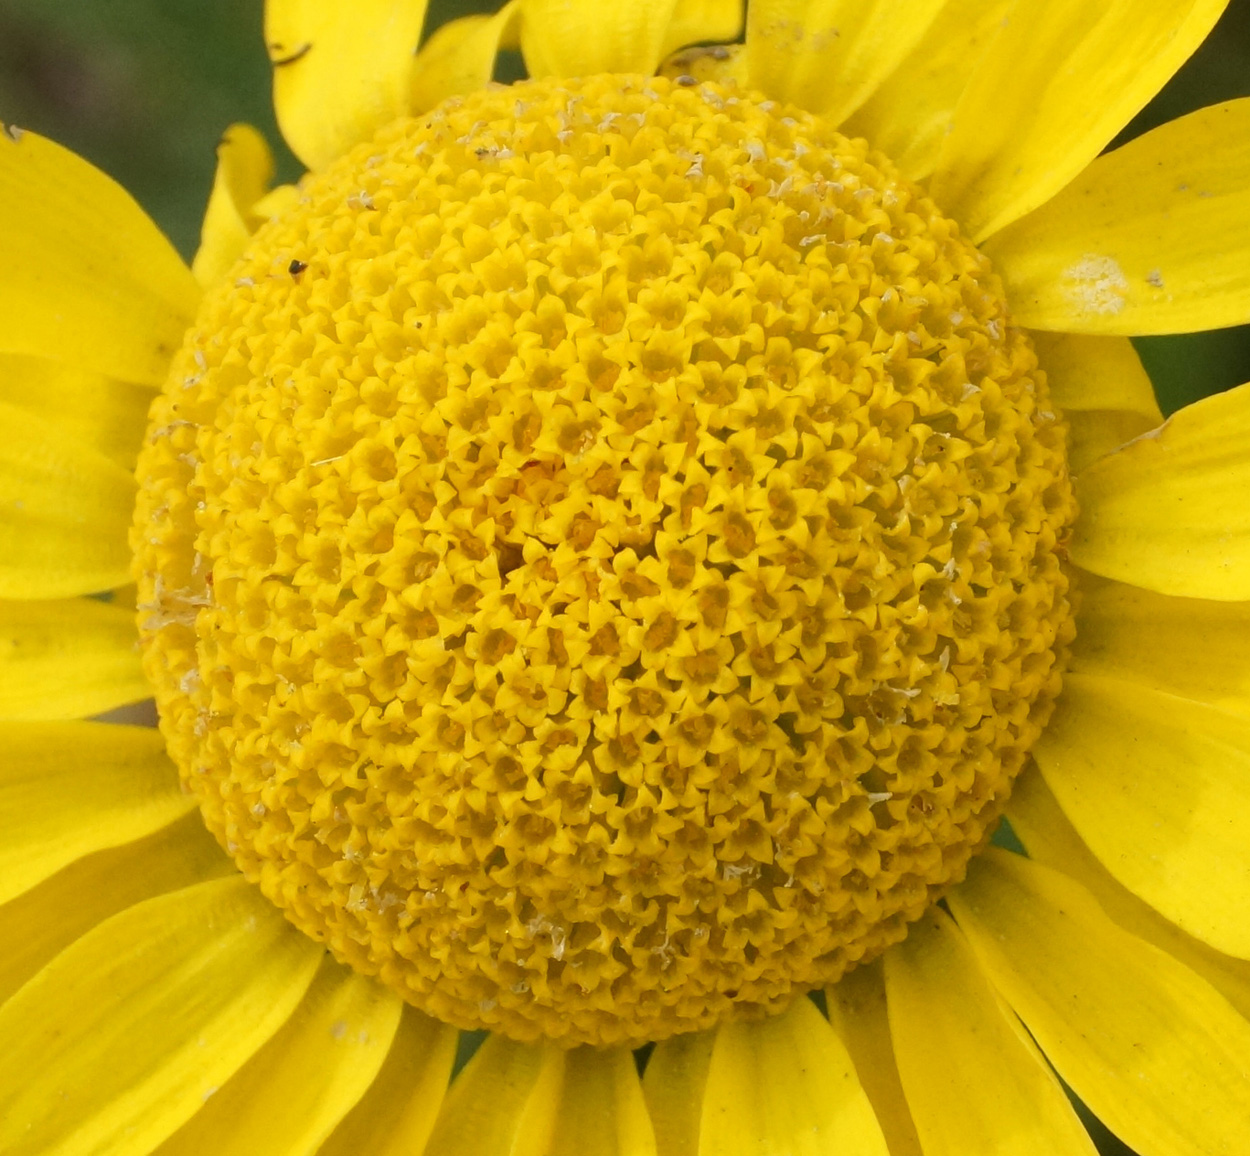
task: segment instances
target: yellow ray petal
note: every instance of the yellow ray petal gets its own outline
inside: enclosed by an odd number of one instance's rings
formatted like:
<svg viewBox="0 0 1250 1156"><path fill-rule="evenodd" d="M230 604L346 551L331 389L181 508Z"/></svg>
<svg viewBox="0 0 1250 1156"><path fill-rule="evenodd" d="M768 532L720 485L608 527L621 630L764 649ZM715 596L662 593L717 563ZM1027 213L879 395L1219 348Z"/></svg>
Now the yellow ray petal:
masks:
<svg viewBox="0 0 1250 1156"><path fill-rule="evenodd" d="M70 719L96 714L152 696L150 688L141 668L134 612L90 598L43 602L0 602L0 719Z"/></svg>
<svg viewBox="0 0 1250 1156"><path fill-rule="evenodd" d="M167 759L159 733L152 729L80 722L53 723L0 723L0 748L5 752L0 767L0 899L8 899L21 893L81 856L147 835L183 815L194 806L194 800L181 791L175 769Z"/></svg>
<svg viewBox="0 0 1250 1156"><path fill-rule="evenodd" d="M188 1122L155 1151L154 1156L257 1156L302 1156L315 1151L340 1119L356 1104L380 1068L399 1021L403 1001L374 979L353 972L326 955L303 999L284 1026L221 1087Z"/></svg>
<svg viewBox="0 0 1250 1156"><path fill-rule="evenodd" d="M1250 794L1250 719L1141 685L1090 673L1065 675L1063 699L1034 753L1049 786L1089 848L1121 883L1189 933L1225 953L1250 958L1250 820L1243 802Z"/></svg>
<svg viewBox="0 0 1250 1156"><path fill-rule="evenodd" d="M337 0L265 0L265 38L274 72L274 102L279 126L290 148L311 170L319 169L406 111L412 63L426 14L427 0L356 0L348 5Z"/></svg>
<svg viewBox="0 0 1250 1156"><path fill-rule="evenodd" d="M857 966L826 992L830 1023L846 1046L885 1137L890 1156L922 1156L922 1150L900 1080L890 1033L882 964L879 960Z"/></svg>
<svg viewBox="0 0 1250 1156"><path fill-rule="evenodd" d="M1084 470L1077 490L1081 510L1070 549L1074 562L1096 573L1164 593L1221 600L1250 600L1250 450L1250 384L1207 398L1174 413L1163 426Z"/></svg>
<svg viewBox="0 0 1250 1156"><path fill-rule="evenodd" d="M644 1094L655 1131L658 1156L698 1156L703 1096L715 1038L715 1032L707 1031L679 1035L659 1042L648 1060L643 1081Z"/></svg>
<svg viewBox="0 0 1250 1156"><path fill-rule="evenodd" d="M485 86L491 79L497 55L502 48L517 48L519 27L520 0L512 0L494 15L472 15L448 22L437 29L418 53L412 72L409 98L411 111L417 113L433 107L449 96L473 92Z"/></svg>
<svg viewBox="0 0 1250 1156"><path fill-rule="evenodd" d="M1110 676L1250 716L1250 649L1245 644L1250 635L1250 603L1177 598L1085 575L1080 582L1080 623L1072 653L1073 671Z"/></svg>
<svg viewBox="0 0 1250 1156"><path fill-rule="evenodd" d="M1124 411L1137 414L1157 425L1164 421L1151 382L1132 343L1126 338L1039 332L1031 334L1041 366L1046 373L1052 399L1063 411Z"/></svg>
<svg viewBox="0 0 1250 1156"><path fill-rule="evenodd" d="M946 0L752 0L747 13L746 46L748 84L772 97L801 105L836 125L857 109L898 67L922 38Z"/></svg>
<svg viewBox="0 0 1250 1156"><path fill-rule="evenodd" d="M947 0L919 43L867 101L849 119L844 128L848 135L868 137L874 148L882 149L912 180L921 180L932 174L942 142L950 128L956 106L978 58L997 31L1011 0Z"/></svg>
<svg viewBox="0 0 1250 1156"><path fill-rule="evenodd" d="M236 871L233 864L205 829L198 814L191 814L144 838L81 858L0 908L0 940L6 947L0 954L0 1004L56 955L103 920L149 898Z"/></svg>
<svg viewBox="0 0 1250 1156"><path fill-rule="evenodd" d="M927 1156L1096 1156L1095 1148L1042 1056L995 994L964 937L946 914L936 907L910 928L907 939L884 956L891 1034L906 1095Z"/></svg>
<svg viewBox="0 0 1250 1156"><path fill-rule="evenodd" d="M932 183L933 197L978 242L1046 202L1084 169L1202 42L1227 4L1227 0L1110 0L1094 5L1081 0L1016 3L974 69L955 112L952 130L943 142Z"/></svg>
<svg viewBox="0 0 1250 1156"><path fill-rule="evenodd" d="M302 998L325 952L293 928L242 876L234 875L148 900L107 920L66 949L0 1009L0 1150L8 1156L129 1156L148 1152L180 1126L282 1026Z"/></svg>
<svg viewBox="0 0 1250 1156"><path fill-rule="evenodd" d="M728 45L696 46L676 52L661 63L657 74L673 79L689 76L701 81L741 84L745 81L745 59L744 46L740 44Z"/></svg>
<svg viewBox="0 0 1250 1156"><path fill-rule="evenodd" d="M488 1152L505 1152L512 1156L546 1156L554 1130L566 1053L555 1045L519 1043L494 1034L489 1036L452 1085L423 1156L476 1156Z"/></svg>
<svg viewBox="0 0 1250 1156"><path fill-rule="evenodd" d="M130 560L127 537L135 491L134 477L99 452L61 436L53 423L45 422L23 410L0 402L0 426L6 435L0 441L0 598L55 598L103 590L128 582Z"/></svg>
<svg viewBox="0 0 1250 1156"><path fill-rule="evenodd" d="M885 1140L844 1045L807 997L798 997L784 1014L756 1022L730 1022L721 1026L716 1035L706 1083L700 1129L700 1156L767 1156L784 1151L789 1156L823 1156L835 1147L862 1156L888 1156Z"/></svg>
<svg viewBox="0 0 1250 1156"><path fill-rule="evenodd" d="M972 862L967 881L948 895L948 901L994 985L1021 1018L1061 1077L1117 1135L1132 1147L1155 1156L1206 1156L1239 1151L1250 1115L1250 1024L1207 982L1173 958L1117 927L1087 892L1061 874L992 847Z"/></svg>
<svg viewBox="0 0 1250 1156"><path fill-rule="evenodd" d="M1066 414L1069 426L1068 447L1068 467L1073 476L1079 476L1095 461L1118 450L1131 441L1154 430L1160 423L1151 421L1139 414L1123 410L1078 410Z"/></svg>
<svg viewBox="0 0 1250 1156"><path fill-rule="evenodd" d="M134 467L146 422L146 414L154 393L148 386L114 380L104 375L48 359L16 354L0 354L0 402L26 411L45 422L51 422L64 438L84 444L103 454L128 471Z"/></svg>
<svg viewBox="0 0 1250 1156"><path fill-rule="evenodd" d="M0 351L46 357L125 380L159 384L197 306L200 290L172 246L139 206L120 186L81 158L32 132L0 131L0 250L4 255L4 275L0 279Z"/></svg>
<svg viewBox="0 0 1250 1156"><path fill-rule="evenodd" d="M1022 324L1038 328L1102 334L1165 334L1218 328L1250 321L1250 270L1243 256L1250 244L1250 102L1249 98L1201 110L1165 125L1100 158L1050 202L993 238L985 247L1004 280L1015 317Z"/></svg>
<svg viewBox="0 0 1250 1156"><path fill-rule="evenodd" d="M1013 828L1032 858L1046 867L1059 869L1085 887L1120 927L1162 949L1202 976L1226 997L1243 1016L1250 1020L1250 962L1234 959L1189 936L1119 884L1089 850L1065 816L1036 768L1030 768L1015 784L1007 812Z"/></svg>
<svg viewBox="0 0 1250 1156"><path fill-rule="evenodd" d="M596 1049L583 1046L567 1054L554 1135L546 1151L552 1156L656 1156L656 1143L632 1052L628 1048Z"/></svg>
<svg viewBox="0 0 1250 1156"><path fill-rule="evenodd" d="M275 169L272 153L263 135L250 125L240 123L231 126L222 137L217 150L217 169L202 225L200 245L192 264L192 270L200 284L207 287L225 276L243 251L251 237L265 218L256 214L255 207L269 192Z"/></svg>
<svg viewBox="0 0 1250 1156"><path fill-rule="evenodd" d="M529 73L534 78L550 76L568 77L607 72L653 74L664 56L668 29L675 13L676 0L633 0L629 3L604 4L603 0L521 0L521 47Z"/></svg>
<svg viewBox="0 0 1250 1156"><path fill-rule="evenodd" d="M686 45L704 41L732 41L738 37L743 25L743 0L677 0L664 37L662 53L665 57Z"/></svg>
<svg viewBox="0 0 1250 1156"><path fill-rule="evenodd" d="M459 1032L406 1006L384 1064L365 1094L317 1152L317 1156L409 1156L423 1152L446 1093L455 1057Z"/></svg>

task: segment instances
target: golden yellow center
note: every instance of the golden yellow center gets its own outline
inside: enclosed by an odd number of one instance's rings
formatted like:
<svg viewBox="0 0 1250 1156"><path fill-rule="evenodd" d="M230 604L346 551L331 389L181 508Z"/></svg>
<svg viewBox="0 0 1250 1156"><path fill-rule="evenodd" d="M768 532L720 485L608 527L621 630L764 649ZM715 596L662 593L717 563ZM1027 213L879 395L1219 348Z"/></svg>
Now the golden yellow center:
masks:
<svg viewBox="0 0 1250 1156"><path fill-rule="evenodd" d="M490 89L395 126L307 182L298 206L262 230L227 282L209 294L151 417L134 535L145 653L172 752L209 825L244 872L302 929L421 1008L453 1024L576 1043L643 1042L784 1002L898 941L984 842L1058 691L1060 657L1072 630L1060 546L1073 514L1060 427L1026 336L1010 325L999 283L982 255L887 161L802 113L707 84L606 76Z"/></svg>

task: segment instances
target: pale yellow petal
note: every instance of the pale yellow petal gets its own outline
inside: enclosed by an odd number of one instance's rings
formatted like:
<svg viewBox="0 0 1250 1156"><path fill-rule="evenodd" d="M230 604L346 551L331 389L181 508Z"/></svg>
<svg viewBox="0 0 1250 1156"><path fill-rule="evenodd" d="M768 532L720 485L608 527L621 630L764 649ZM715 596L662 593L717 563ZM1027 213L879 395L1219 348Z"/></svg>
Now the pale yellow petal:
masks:
<svg viewBox="0 0 1250 1156"><path fill-rule="evenodd" d="M521 48L531 77L573 77L605 72L653 74L665 54L668 29L675 13L676 0L632 0L628 3L605 3L601 0L522 0Z"/></svg>
<svg viewBox="0 0 1250 1156"><path fill-rule="evenodd" d="M355 973L326 955L304 998L284 1026L205 1102L190 1120L155 1151L154 1156L258 1156L302 1156L318 1151L322 1141L362 1096L383 1063L400 1018L402 1000L375 979Z"/></svg>
<svg viewBox="0 0 1250 1156"><path fill-rule="evenodd" d="M216 174L202 225L200 245L191 266L198 281L206 287L223 278L241 254L258 226L265 220L255 214L255 207L269 191L275 169L272 153L263 135L249 124L234 124L227 130L218 146Z"/></svg>
<svg viewBox="0 0 1250 1156"><path fill-rule="evenodd" d="M413 58L424 23L427 0L353 0L351 4L335 0L265 0L265 38L274 73L274 103L279 125L290 148L312 170L320 169L406 111Z"/></svg>
<svg viewBox="0 0 1250 1156"><path fill-rule="evenodd" d="M89 598L42 602L0 602L0 719L69 719L98 714L151 696L151 689L143 673L138 652L138 635L133 611Z"/></svg>
<svg viewBox="0 0 1250 1156"><path fill-rule="evenodd" d="M496 1034L488 1037L451 1086L423 1156L479 1156L483 1153L501 1152L514 1156L547 1156L554 1131L565 1062L565 1051L551 1044L516 1042Z"/></svg>
<svg viewBox="0 0 1250 1156"><path fill-rule="evenodd" d="M515 47L519 33L520 0L512 0L493 15L472 15L448 22L437 29L418 53L412 72L410 94L410 110L416 114L433 107L449 96L469 93L484 87L491 79L497 56L501 49Z"/></svg>
<svg viewBox="0 0 1250 1156"><path fill-rule="evenodd" d="M132 198L110 178L74 154L32 132L0 132L0 251L4 256L4 272L0 280L0 351L49 358L124 380L160 384L198 304L199 288L173 247Z"/></svg>
<svg viewBox="0 0 1250 1156"><path fill-rule="evenodd" d="M297 931L242 876L234 875L151 899L108 919L62 952L0 1008L0 1149L9 1156L144 1156L192 1116L289 1018L310 982L325 951Z"/></svg>
<svg viewBox="0 0 1250 1156"><path fill-rule="evenodd" d="M1250 710L1250 603L1172 597L1084 574L1080 582L1080 619L1070 663L1074 671L1113 677L1250 716Z"/></svg>
<svg viewBox="0 0 1250 1156"><path fill-rule="evenodd" d="M856 966L835 985L825 990L830 1022L846 1047L884 1135L890 1156L922 1156L922 1149L900 1080L890 1032L882 961L878 960Z"/></svg>
<svg viewBox="0 0 1250 1156"><path fill-rule="evenodd" d="M0 401L0 501L0 598L55 598L100 591L129 581L130 558L127 537L135 491L134 477L98 451L60 435L55 424Z"/></svg>
<svg viewBox="0 0 1250 1156"><path fill-rule="evenodd" d="M707 1076L700 1127L700 1156L772 1156L783 1151L788 1156L824 1156L836 1147L856 1156L889 1156L882 1133L844 1045L810 1000L800 995L785 1013L757 1022L728 1022L717 1031Z"/></svg>
<svg viewBox="0 0 1250 1156"><path fill-rule="evenodd" d="M946 0L753 0L748 7L746 34L746 83L771 97L798 104L836 125L857 109L902 63L923 37Z"/></svg>
<svg viewBox="0 0 1250 1156"><path fill-rule="evenodd" d="M743 0L677 0L664 36L662 55L667 56L686 45L707 41L718 42L731 41L737 38L743 27Z"/></svg>
<svg viewBox="0 0 1250 1156"><path fill-rule="evenodd" d="M698 1156L703 1097L716 1032L706 1031L682 1034L659 1042L648 1059L643 1082L644 1094L655 1132L658 1156Z"/></svg>
<svg viewBox="0 0 1250 1156"><path fill-rule="evenodd" d="M1018 1015L1064 1081L1129 1146L1152 1156L1237 1156L1250 1114L1250 1024L1206 981L1172 957L1116 926L1087 891L1061 874L992 847L973 860L967 880L946 898L994 985Z"/></svg>
<svg viewBox="0 0 1250 1156"><path fill-rule="evenodd" d="M458 1031L406 1006L384 1063L365 1094L317 1152L317 1156L410 1156L423 1152L446 1093L456 1053Z"/></svg>
<svg viewBox="0 0 1250 1156"><path fill-rule="evenodd" d="M1063 699L1034 752L1040 768L1068 817L1099 860L1125 886L1189 933L1230 955L1250 958L1250 815L1243 803L1250 794L1250 718L1103 674L1071 673L1065 676Z"/></svg>
<svg viewBox="0 0 1250 1156"><path fill-rule="evenodd" d="M843 129L849 135L866 137L874 148L881 149L913 180L923 180L932 173L943 141L950 128L956 106L977 61L998 30L1011 0L947 0L919 43L867 101L849 119Z"/></svg>
<svg viewBox="0 0 1250 1156"><path fill-rule="evenodd" d="M1050 202L993 238L985 247L1004 281L1014 316L1020 324L1036 328L1100 334L1167 334L1219 328L1250 321L1250 187L1250 102L1250 97L1199 111L1165 125L1100 158Z"/></svg>
<svg viewBox="0 0 1250 1156"><path fill-rule="evenodd" d="M84 722L28 723L0 723L0 840L0 901L16 896L81 856L147 835L180 817L195 805L192 798L181 791L175 769L166 757L159 733L153 729Z"/></svg>
<svg viewBox="0 0 1250 1156"><path fill-rule="evenodd" d="M709 81L724 84L742 84L745 80L745 54L743 44L696 46L678 51L664 60L658 70L658 74L671 79L690 77L702 82Z"/></svg>
<svg viewBox="0 0 1250 1156"><path fill-rule="evenodd" d="M205 829L198 813L192 813L147 837L83 857L0 908L0 942L6 946L0 953L0 1004L56 955L102 921L135 904L161 894L234 872L235 866Z"/></svg>
<svg viewBox="0 0 1250 1156"><path fill-rule="evenodd" d="M1156 425L1163 421L1152 384L1132 343L1125 337L1101 337L1039 331L1031 334L1041 367L1045 371L1052 399L1066 414L1075 411L1124 411L1137 414Z"/></svg>
<svg viewBox="0 0 1250 1156"><path fill-rule="evenodd" d="M1074 562L1096 573L1164 593L1217 600L1250 600L1250 400L1250 384L1207 398L1174 413L1163 426L1093 464L1080 475L1078 490L1080 513L1070 550Z"/></svg>
<svg viewBox="0 0 1250 1156"><path fill-rule="evenodd" d="M1062 812L1035 766L1016 780L1007 812L1012 826L1033 860L1066 873L1088 890L1112 919L1126 930L1167 952L1206 979L1229 1000L1245 1018L1250 1019L1250 962L1230 957L1191 937L1120 885L1092 854Z"/></svg>
<svg viewBox="0 0 1250 1156"><path fill-rule="evenodd" d="M567 1054L554 1135L546 1152L551 1156L657 1156L656 1143L632 1052L626 1048L597 1049L583 1046Z"/></svg>
<svg viewBox="0 0 1250 1156"><path fill-rule="evenodd" d="M926 1156L1096 1156L1095 1148L1042 1056L1001 1002L983 974L970 947L948 916L936 907L910 928L906 940L886 953L885 966L890 1024L900 1075Z"/></svg>
<svg viewBox="0 0 1250 1156"><path fill-rule="evenodd" d="M14 354L0 354L0 403L15 406L54 426L62 437L94 448L129 472L134 466L145 428L147 412L154 394L149 386L119 381L95 372L45 358Z"/></svg>
<svg viewBox="0 0 1250 1156"><path fill-rule="evenodd" d="M978 242L1048 201L1084 169L1175 72L1204 39L1227 4L1227 0L1108 0L1095 4L1081 0L1015 3L988 48L980 55L956 109L951 132L944 139L931 186L935 199Z"/></svg>

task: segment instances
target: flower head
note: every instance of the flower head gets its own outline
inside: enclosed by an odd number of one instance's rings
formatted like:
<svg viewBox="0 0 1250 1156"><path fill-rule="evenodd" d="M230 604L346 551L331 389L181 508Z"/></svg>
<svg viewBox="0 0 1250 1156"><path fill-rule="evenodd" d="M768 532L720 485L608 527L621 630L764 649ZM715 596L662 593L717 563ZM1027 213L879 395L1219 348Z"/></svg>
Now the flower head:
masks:
<svg viewBox="0 0 1250 1156"><path fill-rule="evenodd" d="M1162 420L1126 335L1233 323L1249 316L1246 159L1218 142L1250 122L1250 101L1202 111L1096 160L1098 151L1204 36L1222 5L1084 8L922 3L903 21L886 5L755 0L742 46L673 51L735 34L737 3L519 1L439 29L413 58L424 6L374 0L349 14L314 0L269 0L267 29L280 122L311 175L271 192L268 147L250 128L227 135L192 279L148 222L107 179L33 134L0 141L0 192L39 227L0 230L17 269L0 335L14 371L90 394L134 436L109 456L103 422L66 435L20 402L0 496L13 511L0 611L104 657L26 718L74 719L153 692L162 734L99 722L10 723L23 831L1 873L0 930L55 911L0 1008L2 1140L21 1152L585 1150L593 1130L615 1131L620 1152L799 1151L806 1137L893 1156L1021 1135L1045 1151L1087 1151L1087 1138L1016 1014L1066 1081L1143 1154L1227 1151L1250 1107L1246 889L1227 764L1248 772L1240 650L1250 588L1245 389ZM457 1027L495 1032L445 1094ZM49 752L91 741L103 770L40 772ZM488 83L496 51L518 42L532 77L511 87ZM984 849L1006 807L1029 857ZM158 383L143 433L126 400ZM628 1048L653 1043L643 1089Z"/></svg>

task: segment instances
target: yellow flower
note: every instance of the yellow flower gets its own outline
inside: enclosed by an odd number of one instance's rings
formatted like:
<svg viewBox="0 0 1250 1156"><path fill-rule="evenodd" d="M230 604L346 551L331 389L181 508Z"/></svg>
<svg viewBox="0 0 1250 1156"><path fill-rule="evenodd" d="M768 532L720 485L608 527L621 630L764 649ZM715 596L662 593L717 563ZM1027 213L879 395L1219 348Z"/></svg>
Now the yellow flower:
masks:
<svg viewBox="0 0 1250 1156"><path fill-rule="evenodd" d="M1250 1132L1250 768L1245 647L1250 612L1250 385L1163 418L1128 338L1250 321L1250 100L1208 108L1098 155L1209 32L1224 3L751 0L743 46L684 49L736 37L738 0L524 0L444 26L414 55L426 9L419 0L268 0L267 32L280 126L311 175L274 190L268 145L246 125L227 133L192 272L121 188L58 146L17 129L0 138L0 410L8 433L0 452L0 731L0 1151L16 1156L347 1153L864 1154L1092 1153L1057 1075L1141 1156L1234 1154ZM155 695L160 731L96 718ZM497 53L520 46L531 80L491 85ZM491 1033L450 1085L461 1028ZM1028 855L985 846L1005 812Z"/></svg>

